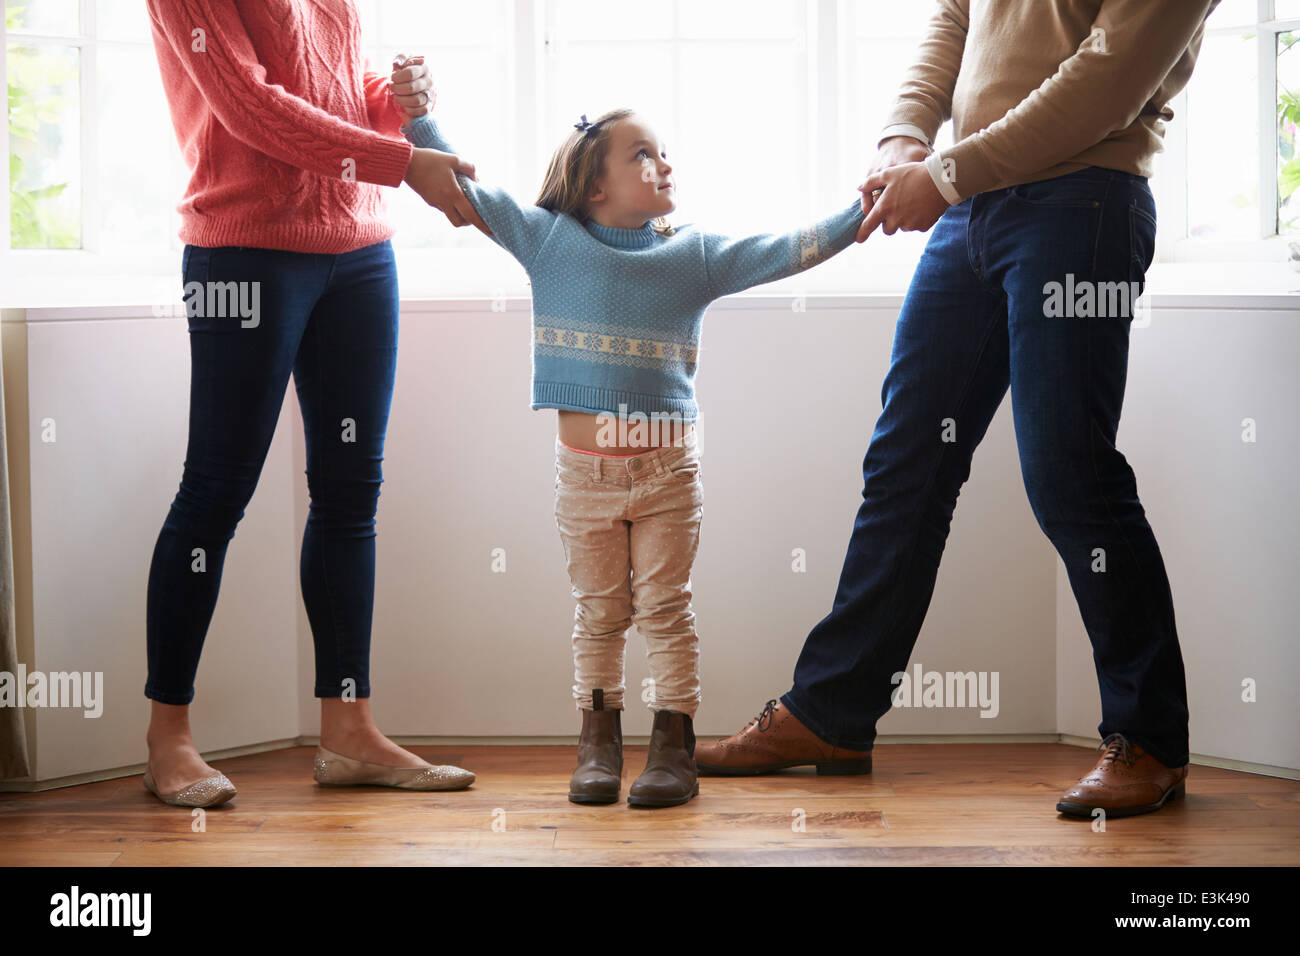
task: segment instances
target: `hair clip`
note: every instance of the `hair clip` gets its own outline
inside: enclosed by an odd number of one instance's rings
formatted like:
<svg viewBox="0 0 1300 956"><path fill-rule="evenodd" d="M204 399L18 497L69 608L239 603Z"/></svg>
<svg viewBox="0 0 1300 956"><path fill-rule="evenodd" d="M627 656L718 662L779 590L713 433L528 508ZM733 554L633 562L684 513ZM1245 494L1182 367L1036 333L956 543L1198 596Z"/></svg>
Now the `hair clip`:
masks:
<svg viewBox="0 0 1300 956"><path fill-rule="evenodd" d="M586 115L582 113L580 122L574 124L574 128L581 130L585 135L598 127L599 123L592 123L588 121Z"/></svg>

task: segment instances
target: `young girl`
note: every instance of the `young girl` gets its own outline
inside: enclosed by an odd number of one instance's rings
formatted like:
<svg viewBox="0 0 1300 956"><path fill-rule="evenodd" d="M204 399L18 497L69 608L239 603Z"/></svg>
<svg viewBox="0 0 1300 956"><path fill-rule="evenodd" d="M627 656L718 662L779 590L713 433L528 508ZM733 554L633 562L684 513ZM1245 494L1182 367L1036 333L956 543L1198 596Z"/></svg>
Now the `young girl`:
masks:
<svg viewBox="0 0 1300 956"><path fill-rule="evenodd" d="M713 300L808 269L850 245L862 220L861 195L823 222L787 233L731 238L686 225L673 228L663 217L675 209L674 184L666 150L648 123L631 110L619 108L588 122L585 115L554 153L536 204L523 204L503 190L457 175L462 189L491 231L487 234L526 267L533 291L532 409L557 408L555 515L577 604L572 639L575 667L574 699L582 717L577 765L568 796L574 803L605 804L617 801L621 782L625 632L634 623L645 638L652 683L647 695L654 717L646 768L629 790L628 804L645 807L679 806L698 794L692 719L700 702L698 647L689 581L701 524L702 487L694 424L698 412L693 389L702 317ZM456 153L430 115L420 114L402 131L414 146ZM413 73L400 68L392 74L395 92Z"/></svg>

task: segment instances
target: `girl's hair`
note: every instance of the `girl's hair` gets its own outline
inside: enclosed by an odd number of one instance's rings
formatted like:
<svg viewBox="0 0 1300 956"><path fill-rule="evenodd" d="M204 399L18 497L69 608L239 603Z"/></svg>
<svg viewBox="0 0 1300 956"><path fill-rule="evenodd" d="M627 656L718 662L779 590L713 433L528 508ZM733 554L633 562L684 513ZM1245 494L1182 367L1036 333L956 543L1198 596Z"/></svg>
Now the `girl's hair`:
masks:
<svg viewBox="0 0 1300 956"><path fill-rule="evenodd" d="M566 213L581 222L590 217L587 198L594 189L597 180L602 174L614 122L635 114L632 109L620 108L603 113L593 124L599 126L594 132L585 132L575 127L554 152L541 189L535 205L553 212ZM661 215L652 220L653 229L662 235L672 236L676 229Z"/></svg>

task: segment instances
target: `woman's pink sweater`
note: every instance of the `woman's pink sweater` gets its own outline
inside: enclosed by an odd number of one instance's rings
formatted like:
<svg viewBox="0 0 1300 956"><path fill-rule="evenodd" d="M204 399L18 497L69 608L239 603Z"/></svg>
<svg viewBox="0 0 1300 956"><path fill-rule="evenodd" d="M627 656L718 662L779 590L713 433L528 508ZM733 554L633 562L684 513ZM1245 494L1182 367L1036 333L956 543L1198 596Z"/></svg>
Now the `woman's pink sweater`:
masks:
<svg viewBox="0 0 1300 956"><path fill-rule="evenodd" d="M398 132L404 118L387 91L387 77L363 70L358 16L350 0L148 0L154 40L175 130L192 177L179 210L182 216L181 240L200 246L238 245L313 253L345 253L392 236L380 187L401 185L413 148Z"/></svg>

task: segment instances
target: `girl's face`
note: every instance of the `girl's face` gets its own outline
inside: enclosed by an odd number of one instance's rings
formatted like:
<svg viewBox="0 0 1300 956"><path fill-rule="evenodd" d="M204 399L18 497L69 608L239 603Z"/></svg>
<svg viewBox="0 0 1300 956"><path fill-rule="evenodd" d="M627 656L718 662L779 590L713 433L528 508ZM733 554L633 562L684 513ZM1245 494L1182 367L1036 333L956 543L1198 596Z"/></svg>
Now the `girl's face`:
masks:
<svg viewBox="0 0 1300 956"><path fill-rule="evenodd" d="M595 190L589 200L592 216L603 224L624 228L640 228L649 220L671 213L675 208L675 185L667 158L667 150L650 127L633 115L616 122L612 131L603 174L597 181Z"/></svg>

